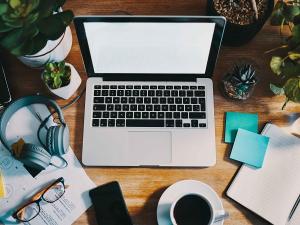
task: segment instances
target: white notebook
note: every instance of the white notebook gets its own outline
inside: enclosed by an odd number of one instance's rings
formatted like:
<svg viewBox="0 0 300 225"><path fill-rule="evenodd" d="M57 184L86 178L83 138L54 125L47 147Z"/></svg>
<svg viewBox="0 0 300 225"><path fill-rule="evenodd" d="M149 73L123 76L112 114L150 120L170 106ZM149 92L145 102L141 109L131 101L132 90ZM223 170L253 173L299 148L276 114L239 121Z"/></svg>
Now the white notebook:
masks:
<svg viewBox="0 0 300 225"><path fill-rule="evenodd" d="M271 124L267 124L262 133L264 135L270 137L268 148L265 157L263 167L258 169L247 165L243 165L238 172L227 191L227 195L231 198L275 225L296 224L300 224L300 207L298 207L289 223L288 218L293 207L300 193L300 139L292 135L287 133L275 125Z"/></svg>

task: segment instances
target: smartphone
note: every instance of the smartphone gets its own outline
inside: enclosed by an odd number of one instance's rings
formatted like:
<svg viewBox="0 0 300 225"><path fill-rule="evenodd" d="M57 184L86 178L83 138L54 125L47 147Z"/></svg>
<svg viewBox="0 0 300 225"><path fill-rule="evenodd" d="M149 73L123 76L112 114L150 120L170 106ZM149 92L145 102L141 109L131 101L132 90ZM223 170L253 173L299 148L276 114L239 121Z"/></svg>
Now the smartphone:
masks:
<svg viewBox="0 0 300 225"><path fill-rule="evenodd" d="M2 63L0 61L0 105L4 105L8 104L11 100L11 95L8 86L4 70Z"/></svg>
<svg viewBox="0 0 300 225"><path fill-rule="evenodd" d="M123 197L121 189L118 182L114 181L98 187L90 191L89 194L94 207L96 217L98 225L133 225L132 221L129 214L126 204Z"/></svg>

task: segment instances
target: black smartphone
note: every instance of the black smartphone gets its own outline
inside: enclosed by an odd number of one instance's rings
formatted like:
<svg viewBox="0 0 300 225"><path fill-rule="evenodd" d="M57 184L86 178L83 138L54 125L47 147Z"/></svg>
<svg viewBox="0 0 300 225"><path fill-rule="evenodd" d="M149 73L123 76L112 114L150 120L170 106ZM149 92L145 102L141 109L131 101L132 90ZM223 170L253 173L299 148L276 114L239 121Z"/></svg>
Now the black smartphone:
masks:
<svg viewBox="0 0 300 225"><path fill-rule="evenodd" d="M3 66L0 60L0 105L2 105L2 106L7 104L11 101L11 97L7 82Z"/></svg>
<svg viewBox="0 0 300 225"><path fill-rule="evenodd" d="M118 182L114 181L103 185L96 188L90 191L89 194L94 207L96 217L98 225L133 225L132 221L128 212L126 204L124 200L120 186Z"/></svg>

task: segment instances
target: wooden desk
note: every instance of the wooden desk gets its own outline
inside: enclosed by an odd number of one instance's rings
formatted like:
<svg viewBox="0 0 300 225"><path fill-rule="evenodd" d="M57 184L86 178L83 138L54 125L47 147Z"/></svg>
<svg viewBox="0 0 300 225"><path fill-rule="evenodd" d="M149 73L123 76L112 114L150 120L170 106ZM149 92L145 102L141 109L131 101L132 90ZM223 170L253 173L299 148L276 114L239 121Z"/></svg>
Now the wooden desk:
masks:
<svg viewBox="0 0 300 225"><path fill-rule="evenodd" d="M260 218L227 198L224 193L225 189L237 170L239 164L227 159L231 147L223 142L224 112L232 111L258 112L260 127L267 121L271 120L277 125L286 125L293 113L300 112L300 105L289 104L283 112L281 108L283 101L283 97L274 97L268 87L269 81L275 78L269 68L270 55L264 55L264 51L268 50L279 45L280 40L278 29L267 24L253 41L242 47L235 48L229 47L222 47L214 76L216 133L217 153L217 165L211 168L197 169L173 169L151 168L85 168L88 175L98 185L114 180L118 180L122 187L129 210L136 225L156 225L156 208L159 198L166 187L182 179L193 179L202 181L210 185L221 196L225 208L230 214L230 218L224 223L229 225L268 224ZM68 0L65 7L73 10L76 15L122 14L123 11L135 15L205 15L205 0L97 0ZM259 68L260 82L255 91L254 95L250 100L243 102L236 102L225 99L219 91L220 80L226 71L240 58L246 58L257 64ZM40 79L40 71L26 67L13 57L5 55L4 62L7 69L8 79L14 98L38 92L48 94ZM84 106L84 97L79 102L64 112L67 121L71 132L71 146L80 160L81 158ZM85 81L86 77L75 32L72 25L73 37L73 48L67 60L75 66ZM96 224L92 208L79 218L76 224ZM65 101L59 100L60 105Z"/></svg>

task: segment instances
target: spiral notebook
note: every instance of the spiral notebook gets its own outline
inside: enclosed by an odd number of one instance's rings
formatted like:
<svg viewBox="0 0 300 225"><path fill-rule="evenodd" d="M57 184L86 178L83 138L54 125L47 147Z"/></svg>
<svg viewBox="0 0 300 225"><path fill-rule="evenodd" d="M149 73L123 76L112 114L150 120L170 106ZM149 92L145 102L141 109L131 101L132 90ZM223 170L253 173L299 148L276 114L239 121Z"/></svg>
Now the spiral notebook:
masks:
<svg viewBox="0 0 300 225"><path fill-rule="evenodd" d="M227 191L227 195L234 200L257 214L265 219L275 225L296 224L300 224L300 207L297 207L292 219L289 222L289 216L300 194L300 139L292 135L287 133L275 125L271 124L267 124L262 132L263 135L270 137L268 148L266 153L263 167L258 169L247 165L243 165L238 172Z"/></svg>

